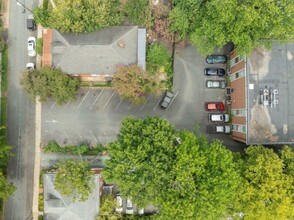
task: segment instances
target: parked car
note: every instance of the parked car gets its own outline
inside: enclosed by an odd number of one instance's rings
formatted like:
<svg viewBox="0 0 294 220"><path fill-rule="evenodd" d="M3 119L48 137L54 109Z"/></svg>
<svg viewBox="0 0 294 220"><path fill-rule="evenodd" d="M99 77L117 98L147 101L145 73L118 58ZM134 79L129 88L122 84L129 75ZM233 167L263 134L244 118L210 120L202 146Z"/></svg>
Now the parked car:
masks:
<svg viewBox="0 0 294 220"><path fill-rule="evenodd" d="M138 213L139 215L143 215L144 213L144 208L140 209L139 208Z"/></svg>
<svg viewBox="0 0 294 220"><path fill-rule="evenodd" d="M116 206L115 211L121 213L123 210L123 202L120 194L118 194L116 195L117 207Z"/></svg>
<svg viewBox="0 0 294 220"><path fill-rule="evenodd" d="M206 57L206 62L209 64L225 64L227 61L227 57L224 55L210 55Z"/></svg>
<svg viewBox="0 0 294 220"><path fill-rule="evenodd" d="M222 102L207 102L206 101L205 106L206 111L224 111L225 107L224 103Z"/></svg>
<svg viewBox="0 0 294 220"><path fill-rule="evenodd" d="M35 23L33 14L29 14L27 20L27 29L32 31L36 30L36 24Z"/></svg>
<svg viewBox="0 0 294 220"><path fill-rule="evenodd" d="M134 214L134 211L132 203L130 199L128 198L127 198L126 213L127 214Z"/></svg>
<svg viewBox="0 0 294 220"><path fill-rule="evenodd" d="M215 80L207 80L206 83L207 88L222 88L222 89L226 87L226 85L225 81Z"/></svg>
<svg viewBox="0 0 294 220"><path fill-rule="evenodd" d="M229 120L229 115L227 114L209 114L208 116L208 120L211 122L228 122Z"/></svg>
<svg viewBox="0 0 294 220"><path fill-rule="evenodd" d="M26 71L30 71L35 69L35 64L33 63L27 63L26 67Z"/></svg>
<svg viewBox="0 0 294 220"><path fill-rule="evenodd" d="M231 132L231 128L230 125L208 125L207 128L207 133L213 134L220 133L229 133Z"/></svg>
<svg viewBox="0 0 294 220"><path fill-rule="evenodd" d="M32 57L36 56L36 49L35 51L36 45L36 38L34 37L29 37L28 40L28 54L31 58Z"/></svg>
<svg viewBox="0 0 294 220"><path fill-rule="evenodd" d="M205 68L204 70L204 74L208 76L218 76L223 77L225 74L225 70L222 68Z"/></svg>
<svg viewBox="0 0 294 220"><path fill-rule="evenodd" d="M174 96L174 93L170 92L171 91L166 91L165 95L161 103L161 109L167 109L170 104L171 103Z"/></svg>

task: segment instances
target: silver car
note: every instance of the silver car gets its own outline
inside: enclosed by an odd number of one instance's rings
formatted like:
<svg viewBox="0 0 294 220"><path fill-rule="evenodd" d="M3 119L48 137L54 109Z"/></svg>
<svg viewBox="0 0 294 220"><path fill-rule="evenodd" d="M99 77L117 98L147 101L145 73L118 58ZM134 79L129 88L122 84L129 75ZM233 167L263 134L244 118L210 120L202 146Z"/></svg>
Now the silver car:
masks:
<svg viewBox="0 0 294 220"><path fill-rule="evenodd" d="M207 88L222 88L222 89L226 87L226 85L225 81L217 80L207 80L206 83Z"/></svg>

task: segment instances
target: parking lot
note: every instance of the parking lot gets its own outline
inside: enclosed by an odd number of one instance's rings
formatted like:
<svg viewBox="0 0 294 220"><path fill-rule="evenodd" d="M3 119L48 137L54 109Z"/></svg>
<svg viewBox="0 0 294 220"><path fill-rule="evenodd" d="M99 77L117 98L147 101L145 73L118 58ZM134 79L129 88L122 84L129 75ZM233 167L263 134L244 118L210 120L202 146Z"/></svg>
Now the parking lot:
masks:
<svg viewBox="0 0 294 220"><path fill-rule="evenodd" d="M106 88L96 89L87 88L80 91L76 101L71 101L61 106L57 105L54 101L50 100L42 105L42 141L44 145L51 140L55 140L61 145L85 143L92 145L99 143L105 144L116 139L120 126L121 121L124 117L133 116L137 118L143 118L147 115L152 116L157 116L167 119L179 129L195 130L198 125L201 133L206 133L206 125L208 122L208 115L204 108L204 102L209 101L225 101L224 93L224 89L207 89L205 83L207 79L217 79L221 77L208 77L204 75L204 68L208 66L215 66L220 67L220 65L208 65L205 61L196 51L195 47L187 47L185 48L177 48L174 63L174 85L173 90L175 97L167 110L160 109L160 104L163 94L158 96L150 95L146 95L146 102L141 105L135 105L121 98L115 91ZM238 142L232 142L227 135L210 135L210 138L219 138L223 139L225 143L237 146Z"/></svg>

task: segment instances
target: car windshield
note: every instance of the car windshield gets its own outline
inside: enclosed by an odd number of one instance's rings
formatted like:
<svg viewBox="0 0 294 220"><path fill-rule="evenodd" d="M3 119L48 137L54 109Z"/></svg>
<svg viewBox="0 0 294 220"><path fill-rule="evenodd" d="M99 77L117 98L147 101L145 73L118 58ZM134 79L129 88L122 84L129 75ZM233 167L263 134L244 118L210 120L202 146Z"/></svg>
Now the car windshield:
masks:
<svg viewBox="0 0 294 220"><path fill-rule="evenodd" d="M217 107L217 105L215 104L208 104L208 109L216 109Z"/></svg>
<svg viewBox="0 0 294 220"><path fill-rule="evenodd" d="M217 73L217 70L215 69L208 69L208 74L213 75Z"/></svg>

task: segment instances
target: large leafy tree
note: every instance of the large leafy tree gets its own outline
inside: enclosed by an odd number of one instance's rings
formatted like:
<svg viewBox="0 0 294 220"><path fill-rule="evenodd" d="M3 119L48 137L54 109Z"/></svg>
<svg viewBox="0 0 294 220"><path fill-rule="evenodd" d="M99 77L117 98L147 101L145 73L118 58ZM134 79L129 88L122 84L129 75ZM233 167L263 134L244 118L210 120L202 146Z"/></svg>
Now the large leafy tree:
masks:
<svg viewBox="0 0 294 220"><path fill-rule="evenodd" d="M0 173L0 199L1 201L5 201L9 198L8 197L12 195L16 188L14 186L7 182L7 180L3 174L1 170Z"/></svg>
<svg viewBox="0 0 294 220"><path fill-rule="evenodd" d="M0 168L5 169L7 169L6 168L8 161L12 155L11 151L12 147L6 143L5 130L7 128L3 127L0 127Z"/></svg>
<svg viewBox="0 0 294 220"><path fill-rule="evenodd" d="M192 133L186 131L182 132L178 132L166 120L148 117L144 120L131 118L124 119L122 123L122 127L117 141L112 143L107 147L111 158L107 161L107 165L102 174L106 180L117 184L123 196L131 197L133 202L140 207L152 203L160 208L160 214L156 219L216 219L225 214L235 196L237 187L240 179L233 158L232 153L224 148L219 141L209 144L204 137L197 137ZM180 137L182 141L175 141Z"/></svg>
<svg viewBox="0 0 294 220"><path fill-rule="evenodd" d="M171 23L171 29L177 32L181 37L188 36L192 42L196 45L198 50L204 55L212 53L216 47L221 48L228 42L233 42L238 52L242 54L248 54L253 48L260 47L270 47L272 39L281 42L287 42L294 38L294 17L292 16L294 12L294 2L291 0L273 1L269 0L225 0L221 1L215 0L208 1L196 0L185 1L179 0L173 0L175 7L171 14L171 18L174 22ZM183 22L184 25L180 26L178 20Z"/></svg>
<svg viewBox="0 0 294 220"><path fill-rule="evenodd" d="M70 100L75 100L78 87L79 87L79 80L68 75L61 70L56 68L43 67L40 69L36 69L32 71L28 71L24 73L22 80L22 84L29 95L33 98L39 96L41 101L46 101L49 97L53 97L59 105L60 104L67 102Z"/></svg>
<svg viewBox="0 0 294 220"><path fill-rule="evenodd" d="M119 1L117 0L108 1L102 0L55 0L56 7L52 8L41 7L34 10L34 15L37 22L42 24L43 26L50 27L57 29L63 32L91 32L108 26L112 26L121 23L123 17L119 7Z"/></svg>
<svg viewBox="0 0 294 220"><path fill-rule="evenodd" d="M135 103L141 103L145 101L145 93L156 93L160 91L163 87L157 75L150 74L142 70L139 66L135 65L131 65L129 66L124 66L118 67L117 71L114 75L112 82L113 87L122 97L127 99Z"/></svg>
<svg viewBox="0 0 294 220"><path fill-rule="evenodd" d="M294 184L292 176L286 173L288 167L285 169L284 161L271 149L266 148L262 146L251 146L246 149L246 155L240 164L242 179L238 192L238 197L235 212L241 212L245 214L245 219L273 220L276 219L290 219L294 217L294 205L293 200L294 196L293 191ZM293 154L289 148L284 151L292 154L292 162L293 160Z"/></svg>
<svg viewBox="0 0 294 220"><path fill-rule="evenodd" d="M103 172L103 177L109 182L115 182L117 185L122 195L131 197L133 202L139 205L139 207L143 207L151 202L155 201L156 196L161 192L165 190L167 185L170 180L170 174L175 155L175 149L174 145L175 135L175 128L166 120L155 117L146 117L146 119L136 119L132 117L123 119L121 128L118 136L118 140L108 145L107 149L111 158L107 161L107 165Z"/></svg>
<svg viewBox="0 0 294 220"><path fill-rule="evenodd" d="M235 197L240 178L239 173L233 160L233 156L231 152L223 147L220 141L215 141L208 143L204 137L197 137L192 133L184 131L181 134L182 143L176 147L176 155L170 175L171 177L169 184L166 190L160 194L158 201L161 211L160 219L219 219L227 213L227 208L231 205L232 201Z"/></svg>
<svg viewBox="0 0 294 220"><path fill-rule="evenodd" d="M80 160L64 160L56 165L56 174L54 182L55 189L65 196L71 197L75 201L77 200L82 201L86 201L88 198L94 187L94 174L91 170L87 162Z"/></svg>

